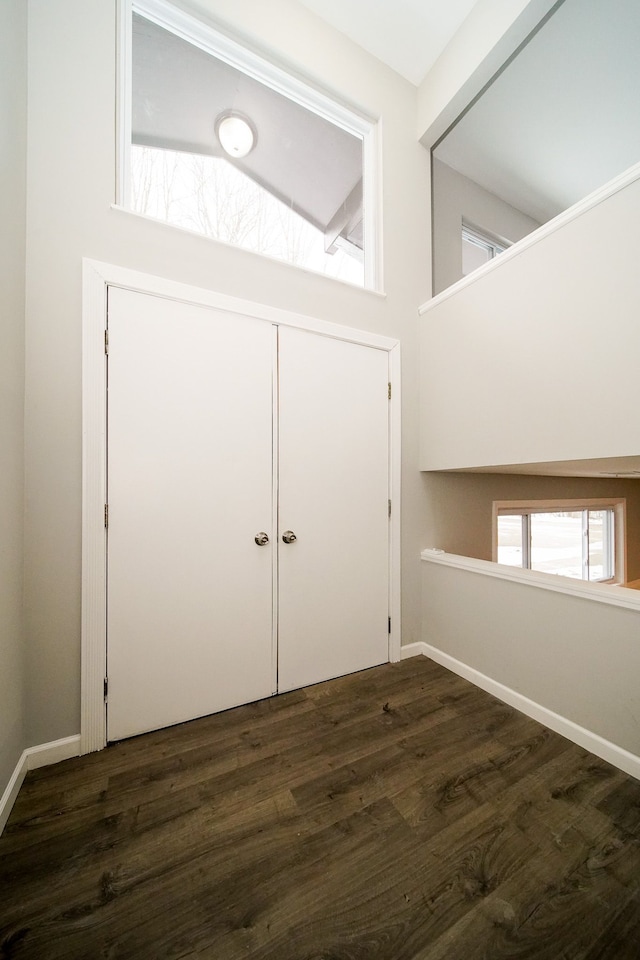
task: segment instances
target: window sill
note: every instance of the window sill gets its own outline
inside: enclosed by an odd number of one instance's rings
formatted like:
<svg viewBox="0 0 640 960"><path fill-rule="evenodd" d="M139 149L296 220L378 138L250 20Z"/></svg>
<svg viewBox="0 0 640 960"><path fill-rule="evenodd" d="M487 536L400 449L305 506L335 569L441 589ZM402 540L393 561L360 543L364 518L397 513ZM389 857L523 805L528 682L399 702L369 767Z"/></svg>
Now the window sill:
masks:
<svg viewBox="0 0 640 960"><path fill-rule="evenodd" d="M119 213L156 226L163 230L167 230L196 238L207 243L214 244L250 257L256 257L261 261L265 261L304 274L310 277L319 278L339 285L344 288L385 300L387 296L384 291L358 285L311 269L306 267L298 266L287 261L264 254L242 248L213 238L194 230L169 223L165 221L129 209L117 203L110 203L110 209Z"/></svg>
<svg viewBox="0 0 640 960"><path fill-rule="evenodd" d="M551 574L511 567L480 559L451 554L435 548L429 548L422 551L421 561L443 565L490 577L516 582L527 586L579 597L579 598L640 611L640 593L635 589L616 584L589 583Z"/></svg>

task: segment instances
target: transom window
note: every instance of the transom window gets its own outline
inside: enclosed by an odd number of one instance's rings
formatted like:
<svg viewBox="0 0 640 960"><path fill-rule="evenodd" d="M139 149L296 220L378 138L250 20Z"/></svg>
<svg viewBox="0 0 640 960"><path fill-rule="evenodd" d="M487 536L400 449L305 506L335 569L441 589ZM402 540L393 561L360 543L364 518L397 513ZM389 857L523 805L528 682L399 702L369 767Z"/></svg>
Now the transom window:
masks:
<svg viewBox="0 0 640 960"><path fill-rule="evenodd" d="M624 582L624 518L625 500L613 500L522 502L506 502L494 503L494 559L498 563L595 582Z"/></svg>
<svg viewBox="0 0 640 960"><path fill-rule="evenodd" d="M363 286L375 287L373 196L375 124L340 105L163 0L123 0L128 8L125 50L125 120L121 156L122 178L120 203L132 211L256 252Z"/></svg>

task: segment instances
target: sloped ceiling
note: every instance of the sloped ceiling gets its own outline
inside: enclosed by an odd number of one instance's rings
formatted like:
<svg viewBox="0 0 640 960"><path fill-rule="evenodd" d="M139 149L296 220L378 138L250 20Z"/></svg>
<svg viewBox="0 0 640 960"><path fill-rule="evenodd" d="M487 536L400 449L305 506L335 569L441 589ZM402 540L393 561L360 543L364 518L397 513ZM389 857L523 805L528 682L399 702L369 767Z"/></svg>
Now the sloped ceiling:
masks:
<svg viewBox="0 0 640 960"><path fill-rule="evenodd" d="M299 0L302 4L415 85L419 85L444 48L478 0Z"/></svg>
<svg viewBox="0 0 640 960"><path fill-rule="evenodd" d="M640 160L640 112L637 105L640 88L640 2L636 0L566 0L435 150L436 157L541 223L547 221Z"/></svg>
<svg viewBox="0 0 640 960"><path fill-rule="evenodd" d="M640 0L565 0L438 148L437 157L541 223L546 221L640 160L640 112L636 106L640 89ZM474 0L302 0L300 2L413 83L418 85L474 6Z"/></svg>

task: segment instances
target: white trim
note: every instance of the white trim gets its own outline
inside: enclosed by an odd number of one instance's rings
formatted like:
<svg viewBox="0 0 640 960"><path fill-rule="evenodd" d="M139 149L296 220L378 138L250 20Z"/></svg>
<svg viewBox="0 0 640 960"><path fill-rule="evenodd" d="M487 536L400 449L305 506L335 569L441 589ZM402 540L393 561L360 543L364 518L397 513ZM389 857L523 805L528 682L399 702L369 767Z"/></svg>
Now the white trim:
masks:
<svg viewBox="0 0 640 960"><path fill-rule="evenodd" d="M27 772L28 773L27 754L24 750L21 756L8 783L0 800L0 836L7 822Z"/></svg>
<svg viewBox="0 0 640 960"><path fill-rule="evenodd" d="M540 723L630 775L640 780L640 757L609 741L599 735L564 717L484 674L435 647L423 642L410 645L414 648L421 647L422 654L443 666Z"/></svg>
<svg viewBox="0 0 640 960"><path fill-rule="evenodd" d="M132 13L137 13L268 87L276 92L362 140L363 205L364 233L364 289L382 290L382 180L380 172L381 146L377 119L363 110L348 106L337 96L326 94L311 83L278 66L243 43L239 43L214 26L187 13L166 0L119 0L119 72L117 121L120 171L117 176L117 202L128 209L132 86L131 23Z"/></svg>
<svg viewBox="0 0 640 960"><path fill-rule="evenodd" d="M101 749L107 744L103 687L106 659L106 532L104 526L104 505L106 501L106 367L104 349L108 286L115 286L142 293L222 310L308 331L324 336L371 347L387 352L393 386L390 416L390 496L393 504L390 528L390 608L392 631L389 642L389 658L396 661L400 655L400 527L401 505L400 468L401 461L400 440L400 349L396 339L237 298L98 261L83 259L83 467L81 691L81 732L82 754Z"/></svg>
<svg viewBox="0 0 640 960"><path fill-rule="evenodd" d="M412 658L416 656L426 655L425 650L425 645L422 641L413 642L413 643L401 646L400 653L400 659L403 660Z"/></svg>
<svg viewBox="0 0 640 960"><path fill-rule="evenodd" d="M363 199L364 280L363 289L384 295L383 209L384 211L382 165L383 161L381 119L376 122L371 122L368 133L363 137L363 152L362 163L363 183L362 187Z"/></svg>
<svg viewBox="0 0 640 960"><path fill-rule="evenodd" d="M161 27L231 66L332 123L341 127L347 132L365 137L376 120L362 110L356 111L318 89L314 86L273 63L263 55L249 48L246 43L240 43L221 31L221 26L215 26L185 12L166 0L125 0L132 12L137 13Z"/></svg>
<svg viewBox="0 0 640 960"><path fill-rule="evenodd" d="M497 257L489 261L465 277L450 286L419 307L418 313L421 317L432 309L506 263L591 210L600 204L640 179L640 163L637 163L624 172L511 246Z"/></svg>
<svg viewBox="0 0 640 960"><path fill-rule="evenodd" d="M498 564L490 561L450 554L436 548L429 548L422 551L421 561L435 563L490 577L516 582L527 586L575 596L582 599L620 607L640 612L640 596L637 591L617 584L595 583Z"/></svg>
<svg viewBox="0 0 640 960"><path fill-rule="evenodd" d="M28 748L23 751L0 801L0 835L4 829L27 772L48 765L57 763L80 755L80 735L75 735L70 737Z"/></svg>
<svg viewBox="0 0 640 960"><path fill-rule="evenodd" d="M497 500L493 501L494 516L508 514L512 511L516 513L522 512L535 513L546 513L566 509L573 510L602 508L622 506L626 505L626 497L615 497L609 498L605 497L591 498L586 498L531 499L507 500Z"/></svg>
<svg viewBox="0 0 640 960"><path fill-rule="evenodd" d="M271 506L272 510L270 536L271 543L272 585L272 625L271 684L272 695L276 695L278 691L278 631L279 627L278 616L279 581L278 542L279 528L279 452L280 448L279 433L279 398L279 327L275 324L272 328L272 472L271 482L272 496Z"/></svg>
<svg viewBox="0 0 640 960"><path fill-rule="evenodd" d="M104 335L107 313L107 290L105 274L100 265L85 260L83 264L82 391L83 448L82 471L83 502L82 511L82 593L81 616L81 730L83 754L104 748L106 741L106 724L103 688L106 671L106 540L104 524L104 506L107 501L105 452L106 438L106 360L104 350Z"/></svg>
<svg viewBox="0 0 640 960"><path fill-rule="evenodd" d="M76 757L81 756L81 739L80 734L28 748L24 751L27 756L27 767L29 771Z"/></svg>
<svg viewBox="0 0 640 960"><path fill-rule="evenodd" d="M118 0L116 13L117 37L116 116L118 120L116 124L116 160L115 183L115 200L126 208L130 206L131 161L131 137L129 132L132 128L132 92L131 88L132 70L132 21L130 0Z"/></svg>
<svg viewBox="0 0 640 960"><path fill-rule="evenodd" d="M389 378L392 386L389 415L389 496L392 502L390 525L390 576L389 615L391 619L391 629L389 643L389 655L391 663L401 659L401 536L400 513L401 473L401 348L398 344L389 351Z"/></svg>

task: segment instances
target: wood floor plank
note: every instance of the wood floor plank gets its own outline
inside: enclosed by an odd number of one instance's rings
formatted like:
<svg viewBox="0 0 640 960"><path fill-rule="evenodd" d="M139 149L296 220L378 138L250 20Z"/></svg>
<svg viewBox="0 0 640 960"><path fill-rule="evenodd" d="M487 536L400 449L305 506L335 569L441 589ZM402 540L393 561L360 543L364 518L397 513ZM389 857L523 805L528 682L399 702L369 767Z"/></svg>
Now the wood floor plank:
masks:
<svg viewBox="0 0 640 960"><path fill-rule="evenodd" d="M628 900L628 894L608 877L595 888L584 888L571 877L553 886L541 879L532 863L500 885L433 943L416 956L416 960L444 960L454 955L474 960L505 960L510 957L524 960L581 960L607 921L615 914L619 903Z"/></svg>
<svg viewBox="0 0 640 960"><path fill-rule="evenodd" d="M589 948L584 956L584 960L636 960L640 955L640 912L637 893L633 892L629 897L620 911L605 925L601 929L593 944Z"/></svg>
<svg viewBox="0 0 640 960"><path fill-rule="evenodd" d="M103 751L30 773L19 795L3 839L8 851L14 841L17 846L43 842L49 834L57 832L60 816L77 826L117 815L136 795L136 789L129 790L129 798L119 795L121 789L126 794L127 782L147 775L152 788L146 794L146 801L200 782L241 764L278 752L283 738L304 739L305 724L313 738L324 721L313 712L310 722L306 716L313 708L301 690L219 714L119 743ZM194 750L193 758L203 765L208 762L207 771L195 770L183 759ZM273 746L263 744L271 735L274 741ZM181 742L181 751L175 751L176 740Z"/></svg>
<svg viewBox="0 0 640 960"><path fill-rule="evenodd" d="M636 960L640 951L640 784L424 657L377 668L120 743L104 751L28 774L0 843L0 956L5 960L349 960Z"/></svg>
<svg viewBox="0 0 640 960"><path fill-rule="evenodd" d="M618 826L635 837L640 839L640 782L627 778L619 777L617 787L600 800L597 805L599 810L609 817Z"/></svg>

